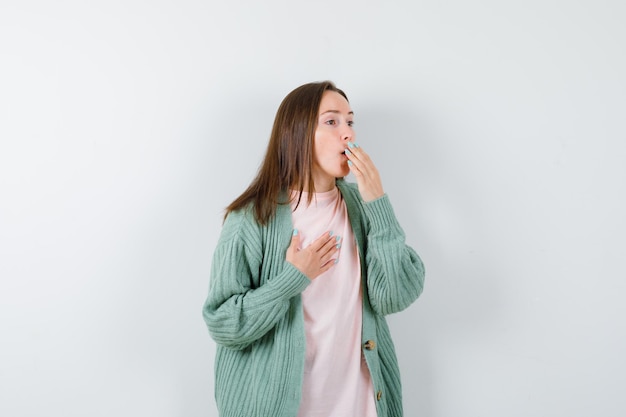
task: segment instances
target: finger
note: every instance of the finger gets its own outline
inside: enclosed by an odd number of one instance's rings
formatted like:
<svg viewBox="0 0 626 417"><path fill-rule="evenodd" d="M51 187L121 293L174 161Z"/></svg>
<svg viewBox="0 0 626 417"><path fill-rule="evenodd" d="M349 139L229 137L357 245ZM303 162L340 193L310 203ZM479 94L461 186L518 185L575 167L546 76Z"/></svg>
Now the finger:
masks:
<svg viewBox="0 0 626 417"><path fill-rule="evenodd" d="M320 269L320 274L325 272L327 271L337 264L337 260L335 259L329 259Z"/></svg>
<svg viewBox="0 0 626 417"><path fill-rule="evenodd" d="M359 147L351 147L353 148L347 149L345 153L349 160L348 165L355 168L359 171L365 173L376 169L371 159L368 154Z"/></svg>
<svg viewBox="0 0 626 417"><path fill-rule="evenodd" d="M347 142L347 146L349 151L357 157L359 157L365 154L364 150L357 144L353 142Z"/></svg>
<svg viewBox="0 0 626 417"><path fill-rule="evenodd" d="M362 147L357 147L353 149L353 152L358 159L362 162L366 164L373 164L371 159L368 153L364 151Z"/></svg>
<svg viewBox="0 0 626 417"><path fill-rule="evenodd" d="M354 153L357 152L353 149L346 149L345 153L348 158L348 165L351 171L356 175L360 174L364 171L365 165L363 161Z"/></svg>
<svg viewBox="0 0 626 417"><path fill-rule="evenodd" d="M298 230L294 229L293 231L291 240L290 245L288 249L294 252L300 249L300 235Z"/></svg>
<svg viewBox="0 0 626 417"><path fill-rule="evenodd" d="M368 180L376 180L379 174L377 169L373 162L367 153L360 148L353 147L351 151L346 149L346 154L349 160L348 164L353 173L358 177L361 176Z"/></svg>
<svg viewBox="0 0 626 417"><path fill-rule="evenodd" d="M348 166L350 170L355 176L358 182L364 175L364 171L363 173L362 167L358 166L360 165L359 161L355 158L354 158L353 154L349 154L348 157ZM348 152L347 150L346 153Z"/></svg>
<svg viewBox="0 0 626 417"><path fill-rule="evenodd" d="M341 247L341 237L337 235L333 238L332 238L327 242L324 245L318 252L322 257L331 256Z"/></svg>
<svg viewBox="0 0 626 417"><path fill-rule="evenodd" d="M355 176L359 190L364 201L371 201L383 195L384 193L378 171L368 154L355 144L348 142L348 146L353 145L345 152L348 159L348 165L351 171Z"/></svg>
<svg viewBox="0 0 626 417"><path fill-rule="evenodd" d="M334 239L332 231L328 231L323 234L319 237L313 242L312 242L310 246L313 250L317 252L318 251L322 248L329 242Z"/></svg>
<svg viewBox="0 0 626 417"><path fill-rule="evenodd" d="M338 249L335 245L334 247L322 256L320 260L320 264L324 266L329 262L336 262L338 257L339 247Z"/></svg>

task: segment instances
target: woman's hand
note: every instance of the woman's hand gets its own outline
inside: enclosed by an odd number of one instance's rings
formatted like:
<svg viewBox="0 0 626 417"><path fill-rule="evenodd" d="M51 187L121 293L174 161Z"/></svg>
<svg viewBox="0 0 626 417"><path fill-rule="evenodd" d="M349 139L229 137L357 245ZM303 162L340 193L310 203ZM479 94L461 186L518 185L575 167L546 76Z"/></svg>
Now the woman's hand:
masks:
<svg viewBox="0 0 626 417"><path fill-rule="evenodd" d="M340 242L341 238L338 236L333 236L331 232L326 232L307 247L300 250L300 236L297 230L294 230L290 246L288 247L286 255L286 260L292 264L311 280L315 279L320 275L328 270L337 263L338 258L334 257L341 246Z"/></svg>
<svg viewBox="0 0 626 417"><path fill-rule="evenodd" d="M358 188L362 198L366 203L377 199L384 195L382 184L379 173L377 169L367 153L363 149L353 142L348 142L349 149L346 149L345 153L348 158L348 164L357 181Z"/></svg>

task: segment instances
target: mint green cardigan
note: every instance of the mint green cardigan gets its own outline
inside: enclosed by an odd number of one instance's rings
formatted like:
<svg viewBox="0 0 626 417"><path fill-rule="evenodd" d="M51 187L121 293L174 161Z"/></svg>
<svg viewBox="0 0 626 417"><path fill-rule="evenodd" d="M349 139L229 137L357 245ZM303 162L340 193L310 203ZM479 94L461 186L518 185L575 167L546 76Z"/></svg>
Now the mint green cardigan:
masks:
<svg viewBox="0 0 626 417"><path fill-rule="evenodd" d="M275 217L266 226L259 226L250 209L230 213L225 221L213 258L208 296L203 308L203 317L217 346L215 361L215 397L221 417L296 417L300 404L306 344L300 293L309 285L310 280L284 258L292 236L291 208L288 204L278 205ZM405 244L405 237L386 195L372 202L363 203L356 186L339 179L337 185L346 203L348 214L360 255L363 286L363 308L362 331L363 352L372 378L378 417L398 417L403 415L400 375L393 343L384 316L407 308L422 292L424 279L424 266L416 252Z"/></svg>

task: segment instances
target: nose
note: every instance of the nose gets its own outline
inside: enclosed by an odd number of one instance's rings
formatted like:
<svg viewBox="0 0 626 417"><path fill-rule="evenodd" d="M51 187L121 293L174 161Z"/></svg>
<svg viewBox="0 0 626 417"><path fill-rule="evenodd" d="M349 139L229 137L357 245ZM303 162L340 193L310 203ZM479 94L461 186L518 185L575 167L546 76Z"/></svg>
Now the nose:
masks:
<svg viewBox="0 0 626 417"><path fill-rule="evenodd" d="M341 139L344 141L350 141L352 138L354 133L352 127L346 124L344 124L341 133Z"/></svg>

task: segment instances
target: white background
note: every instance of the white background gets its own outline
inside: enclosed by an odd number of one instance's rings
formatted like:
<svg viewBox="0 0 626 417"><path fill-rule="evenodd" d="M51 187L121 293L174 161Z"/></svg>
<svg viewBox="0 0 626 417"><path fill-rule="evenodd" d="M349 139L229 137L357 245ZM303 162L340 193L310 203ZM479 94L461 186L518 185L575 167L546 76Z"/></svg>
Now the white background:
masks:
<svg viewBox="0 0 626 417"><path fill-rule="evenodd" d="M1 1L0 6L0 416L214 416L212 360L215 348L201 318L212 253L220 231L222 209L249 184L262 158L276 109L286 93L305 82L330 79L347 92L356 115L359 142L377 162L384 184L411 244L422 256L427 268L426 292L406 311L390 318L403 376L406 415L432 417L622 416L626 414L625 238L626 230L626 7L622 1L317 1Z"/></svg>

